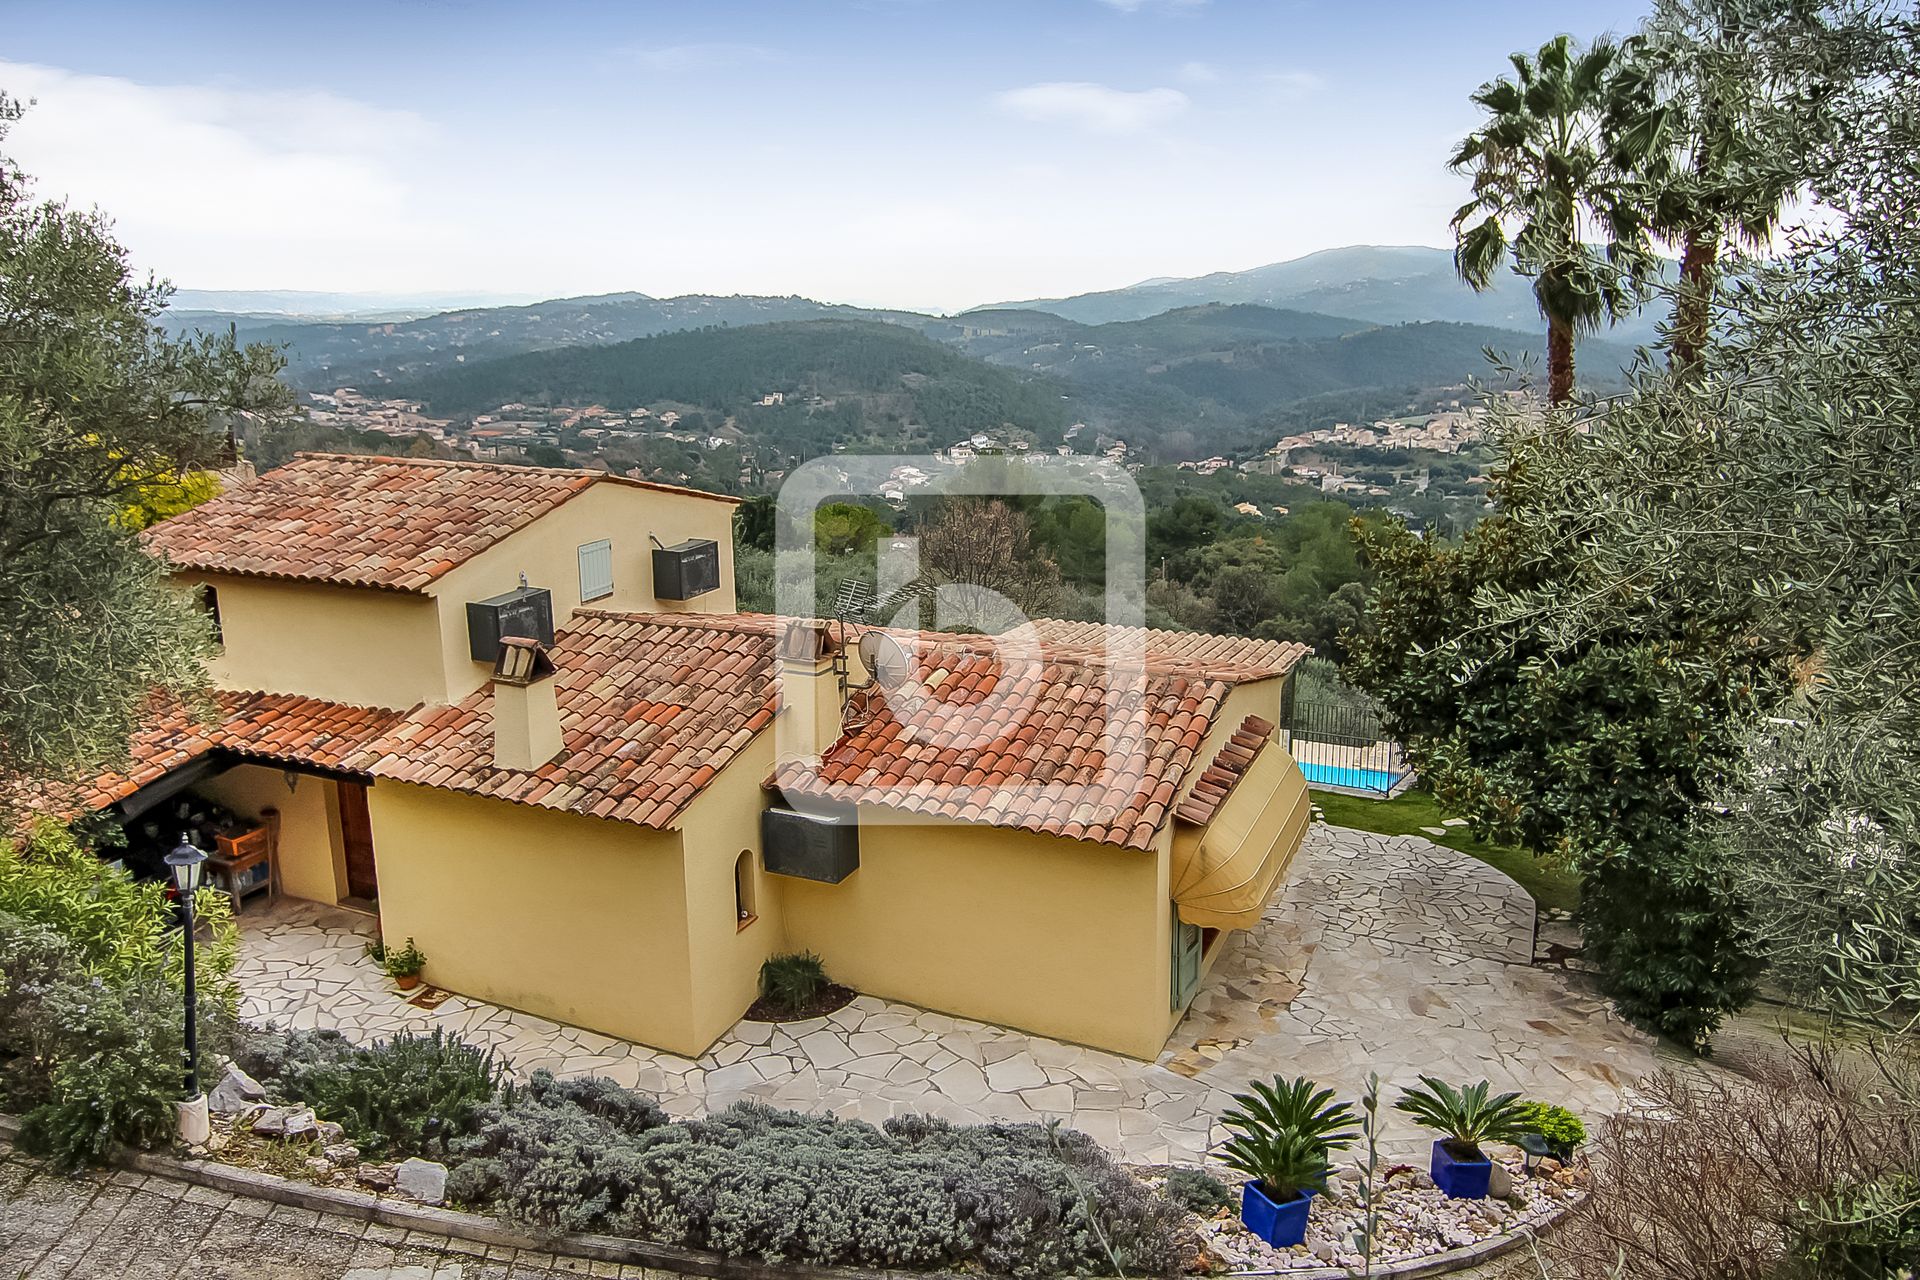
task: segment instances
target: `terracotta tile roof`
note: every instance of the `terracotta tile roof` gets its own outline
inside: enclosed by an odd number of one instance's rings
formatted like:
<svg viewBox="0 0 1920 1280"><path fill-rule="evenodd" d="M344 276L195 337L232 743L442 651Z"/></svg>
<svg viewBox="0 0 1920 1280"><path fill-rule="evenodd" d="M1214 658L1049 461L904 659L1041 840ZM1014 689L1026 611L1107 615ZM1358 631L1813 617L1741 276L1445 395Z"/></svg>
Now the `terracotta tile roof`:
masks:
<svg viewBox="0 0 1920 1280"><path fill-rule="evenodd" d="M849 707L850 728L828 752L821 771L786 765L768 782L816 798L876 804L1135 848L1146 848L1163 825L1232 684L1274 675L1269 666L1229 660L1236 650L1215 650L1215 658L1149 652L1145 664L1109 663L1081 629L1069 639L1003 658L984 637L906 632L920 675L935 687L925 704L897 713L882 694L857 694ZM766 615L638 614L583 610L558 634L552 652L564 750L540 770L516 771L493 768L491 687L452 707L418 708L372 745L367 768L377 777L666 829L753 737L772 725L777 708L776 652L788 622Z"/></svg>
<svg viewBox="0 0 1920 1280"><path fill-rule="evenodd" d="M1181 821L1201 825L1211 822L1221 806L1270 739L1275 727L1272 722L1257 716L1248 716L1200 776L1175 812L1175 817Z"/></svg>
<svg viewBox="0 0 1920 1280"><path fill-rule="evenodd" d="M739 500L600 472L449 461L302 453L289 463L148 530L147 544L186 569L368 587L419 593L442 575L594 485L608 483L707 497L730 504Z"/></svg>
<svg viewBox="0 0 1920 1280"><path fill-rule="evenodd" d="M793 795L835 802L869 804L1140 849L1150 846L1230 689L1230 682L1062 660L1050 652L1038 658L998 658L966 640L926 636L915 657L919 676L933 688L924 701L872 692L856 696L848 715L853 728L825 752L817 771L805 762L790 762L777 768L774 783Z"/></svg>
<svg viewBox="0 0 1920 1280"><path fill-rule="evenodd" d="M352 773L361 772L360 752L401 718L402 712L343 704L294 695L219 690L208 707L192 707L173 700L154 702L130 742L126 764L79 784L37 784L17 780L5 785L15 805L68 818L112 806L185 764L217 750L254 760L306 765Z"/></svg>
<svg viewBox="0 0 1920 1280"><path fill-rule="evenodd" d="M1094 653L1104 647L1119 652L1144 652L1150 669L1218 675L1230 672L1249 679L1251 674L1284 675L1313 651L1305 644L1242 637L1038 618L1031 625L1049 650L1083 649Z"/></svg>
<svg viewBox="0 0 1920 1280"><path fill-rule="evenodd" d="M643 614L579 611L558 635L552 652L563 742L562 754L536 771L512 771L492 767L492 694L490 685L456 706L419 708L373 745L374 776L662 829L668 828L723 767L774 718L774 619L751 615Z"/></svg>
<svg viewBox="0 0 1920 1280"><path fill-rule="evenodd" d="M405 712L346 704L293 695L262 693L216 694L225 714L215 745L236 754L276 761L282 760L352 773L366 773L364 753L369 745L398 722Z"/></svg>
<svg viewBox="0 0 1920 1280"><path fill-rule="evenodd" d="M579 611L552 650L564 748L555 761L528 773L491 767L491 688L452 707L420 707L407 714L275 693L218 693L218 721L200 721L184 706L157 707L131 745L131 765L56 797L66 814L102 808L216 748L249 758L329 768L666 829L752 738L772 724L776 710L775 651L785 621L763 615L641 614ZM1066 639L1004 658L982 637L893 632L912 639L917 671L932 689L922 705L872 692L854 696L847 732L829 749L820 771L784 766L772 781L801 795L870 804L1135 848L1148 847L1164 822L1233 683L1272 674L1233 647L1197 649L1213 658L1149 652L1145 665L1106 662L1080 624L1055 624ZM1273 726L1250 717L1195 788L1223 783L1246 733L1269 734ZM50 790L37 807L56 807Z"/></svg>

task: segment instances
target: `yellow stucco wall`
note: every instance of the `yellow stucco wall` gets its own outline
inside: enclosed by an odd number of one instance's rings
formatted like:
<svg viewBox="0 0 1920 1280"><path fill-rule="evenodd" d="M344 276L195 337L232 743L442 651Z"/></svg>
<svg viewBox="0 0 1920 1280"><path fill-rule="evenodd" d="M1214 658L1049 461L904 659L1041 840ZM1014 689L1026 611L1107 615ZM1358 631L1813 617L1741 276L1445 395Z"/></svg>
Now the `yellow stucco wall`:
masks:
<svg viewBox="0 0 1920 1280"><path fill-rule="evenodd" d="M213 574L190 574L179 579L188 585L207 584L216 588L224 643L210 670L214 684L220 688L297 694L353 704L406 710L446 685L440 660L438 612L431 599L399 593Z"/></svg>
<svg viewBox="0 0 1920 1280"><path fill-rule="evenodd" d="M277 858L283 894L332 905L340 899L345 881L344 851L340 839L335 782L311 775L293 775L294 785L290 791L285 771L270 766L240 765L196 786L197 792L250 820L259 821L267 808L278 808L281 818Z"/></svg>
<svg viewBox="0 0 1920 1280"><path fill-rule="evenodd" d="M614 593L586 603L597 610L731 612L735 606L730 503L608 482L593 487L446 574L425 595L218 574L181 574L183 585L211 584L218 592L224 643L211 671L217 687L301 694L349 703L406 709L420 703L456 703L486 682L492 669L470 657L465 605L516 588L524 572L529 584L551 590L557 628L581 605L577 548L604 538L612 541ZM650 534L667 546L691 538L712 538L720 547L721 588L685 603L654 599Z"/></svg>
<svg viewBox="0 0 1920 1280"><path fill-rule="evenodd" d="M761 782L772 771L775 735L761 733L688 809L680 831L667 833L384 781L369 790L384 933L397 944L411 935L429 956L428 979L454 991L693 1056L729 1029L757 993L759 966L768 956L801 949L818 952L834 978L872 994L1146 1058L1156 1056L1183 1012L1170 1006L1169 831L1145 852L961 823L893 823L863 814L860 870L837 886L766 875L760 849ZM204 786L208 796L252 818L270 804L282 813L281 870L285 893L328 903L338 900L345 875L332 782L304 776L291 794L279 769L241 765ZM1272 715L1279 681L1236 688L1201 753L1210 759L1247 713ZM741 851L751 851L753 924L738 928L733 869ZM1238 937L1230 934L1204 956L1209 969Z"/></svg>
<svg viewBox="0 0 1920 1280"><path fill-rule="evenodd" d="M614 593L585 603L593 609L651 612L732 612L735 606L731 527L733 507L728 503L608 482L598 484L443 576L432 587L438 606L446 701L458 701L490 678L491 669L470 657L465 604L515 589L524 573L528 584L551 591L556 628L563 628L573 611L581 606L578 547L605 538L612 543ZM688 602L658 601L653 596L650 534L668 546L690 538L711 538L720 544L721 588Z"/></svg>
<svg viewBox="0 0 1920 1280"><path fill-rule="evenodd" d="M780 877L790 947L821 954L830 975L864 992L1147 1058L1158 1052L1167 1026L1168 930L1164 851L1126 849L960 823L900 825L874 821L863 811L859 869L837 886Z"/></svg>
<svg viewBox="0 0 1920 1280"><path fill-rule="evenodd" d="M687 930L687 902L679 835L382 780L369 791L383 936L394 945L412 936L427 957L426 980L453 991L684 1054L697 1054L711 1039L695 1027Z"/></svg>
<svg viewBox="0 0 1920 1280"><path fill-rule="evenodd" d="M1145 852L957 822L894 822L863 812L860 869L838 886L767 875L760 853L759 819L776 738L764 731L695 801L672 834L383 781L370 791L384 933L397 943L412 935L429 957L429 979L452 990L694 1056L727 1031L756 995L759 965L770 955L807 949L822 955L831 976L864 992L1141 1057L1154 1057L1183 1014L1170 1004L1173 915L1168 883L1172 826ZM1268 714L1278 681L1236 689L1202 752L1210 759L1247 713ZM733 869L742 851L751 851L753 924L738 928ZM1237 934L1204 956L1210 970Z"/></svg>
<svg viewBox="0 0 1920 1280"><path fill-rule="evenodd" d="M788 950L785 903L778 878L765 873L761 855L760 814L767 804L760 784L773 770L773 733L764 731L754 739L689 807L680 824L685 855L688 926L692 964L694 1024L699 1036L711 1040L725 1033L758 994L759 969L765 958ZM734 867L742 851L750 854L752 907L758 919L740 929L735 910Z"/></svg>

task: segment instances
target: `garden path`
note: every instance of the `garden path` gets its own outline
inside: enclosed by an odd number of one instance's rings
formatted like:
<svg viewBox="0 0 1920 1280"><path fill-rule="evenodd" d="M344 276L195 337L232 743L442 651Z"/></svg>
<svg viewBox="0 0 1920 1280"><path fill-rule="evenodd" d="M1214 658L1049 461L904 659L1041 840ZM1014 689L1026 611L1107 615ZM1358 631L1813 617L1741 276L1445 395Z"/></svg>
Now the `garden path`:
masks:
<svg viewBox="0 0 1920 1280"><path fill-rule="evenodd" d="M544 1067L560 1075L603 1075L655 1095L672 1113L691 1116L744 1098L878 1122L903 1113L932 1113L960 1122L1062 1120L1135 1163L1195 1162L1219 1136L1214 1119L1249 1079L1306 1073L1352 1098L1372 1069L1392 1086L1429 1072L1454 1081L1491 1080L1591 1116L1615 1112L1632 1083L1656 1066L1652 1040L1621 1022L1577 972L1533 966L1533 902L1512 880L1481 862L1418 837L1381 835L1316 824L1258 928L1234 935L1158 1062L1150 1063L865 996L826 1018L779 1026L743 1021L695 1061L452 994L430 1010L408 1002L362 954L373 923L365 916L294 900L242 918L242 1016L294 1027L335 1027L357 1040L440 1026L498 1051L520 1075ZM1413 1159L1430 1139L1391 1113L1385 1146L1393 1158Z"/></svg>

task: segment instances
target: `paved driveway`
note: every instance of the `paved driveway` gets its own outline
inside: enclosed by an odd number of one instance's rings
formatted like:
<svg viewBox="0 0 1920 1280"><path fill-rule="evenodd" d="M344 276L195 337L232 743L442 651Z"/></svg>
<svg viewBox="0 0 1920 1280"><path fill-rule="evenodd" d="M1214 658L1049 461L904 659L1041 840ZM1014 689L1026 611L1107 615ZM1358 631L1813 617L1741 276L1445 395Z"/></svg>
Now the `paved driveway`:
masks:
<svg viewBox="0 0 1920 1280"><path fill-rule="evenodd" d="M782 1026L742 1022L697 1062L454 995L430 1009L406 1001L363 956L370 920L313 904L283 903L273 914L248 917L241 969L246 1017L300 1027L334 1026L359 1039L439 1025L499 1050L517 1072L605 1075L656 1095L675 1114L694 1114L743 1098L879 1121L902 1113L929 1112L959 1121L1060 1119L1136 1162L1197 1161L1217 1135L1213 1119L1248 1079L1305 1073L1352 1096L1372 1069L1394 1084L1428 1071L1462 1082L1483 1077L1594 1116L1616 1110L1624 1089L1654 1066L1651 1040L1623 1025L1577 974L1532 966L1533 905L1516 883L1484 864L1418 837L1386 837L1317 824L1259 928L1236 936L1156 1064L863 996L829 1018ZM1388 1132L1391 1154L1411 1157L1429 1141L1395 1115Z"/></svg>
<svg viewBox="0 0 1920 1280"><path fill-rule="evenodd" d="M587 1274L644 1277L643 1269L558 1259L546 1254L497 1249L241 1198L173 1181L127 1173L94 1173L76 1180L57 1176L17 1159L0 1143L0 1276L20 1280L293 1280L531 1280Z"/></svg>

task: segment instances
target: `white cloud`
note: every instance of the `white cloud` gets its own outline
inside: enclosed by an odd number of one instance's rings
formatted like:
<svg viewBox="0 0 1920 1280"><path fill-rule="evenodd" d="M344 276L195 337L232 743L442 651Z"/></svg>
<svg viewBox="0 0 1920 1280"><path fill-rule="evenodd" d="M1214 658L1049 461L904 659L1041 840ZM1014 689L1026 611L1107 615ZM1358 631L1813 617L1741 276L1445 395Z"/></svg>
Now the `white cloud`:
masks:
<svg viewBox="0 0 1920 1280"><path fill-rule="evenodd" d="M38 195L102 207L115 217L118 234L142 263L204 271L207 261L258 268L296 246L337 245L363 238L368 227L380 227L385 243L404 253L436 237L414 214L406 171L437 139L437 128L417 113L380 107L326 92L155 85L37 65L0 61L0 82L18 96L36 100L9 139L9 150L35 180Z"/></svg>
<svg viewBox="0 0 1920 1280"><path fill-rule="evenodd" d="M1209 84L1217 81L1221 78L1219 70L1211 64L1203 61L1189 61L1180 65L1175 72L1176 78L1191 84Z"/></svg>
<svg viewBox="0 0 1920 1280"><path fill-rule="evenodd" d="M645 69L663 73L702 71L725 67L774 61L779 55L773 50L759 45L725 42L704 42L628 50L628 56Z"/></svg>
<svg viewBox="0 0 1920 1280"><path fill-rule="evenodd" d="M1048 82L999 93L994 100L1002 110L1032 121L1070 124L1098 133L1119 134L1137 132L1166 122L1184 112L1191 105L1187 95L1178 90L1164 87L1135 91L1121 90L1091 82Z"/></svg>

